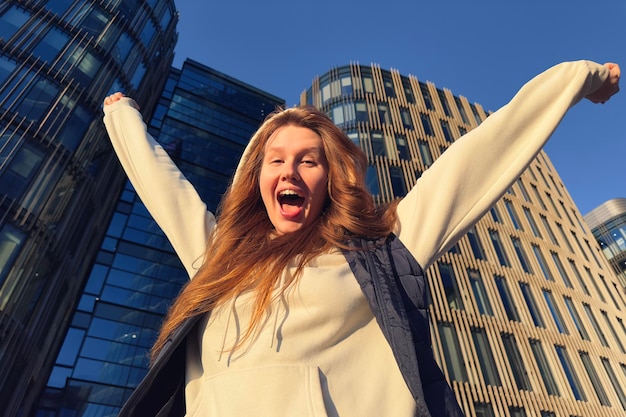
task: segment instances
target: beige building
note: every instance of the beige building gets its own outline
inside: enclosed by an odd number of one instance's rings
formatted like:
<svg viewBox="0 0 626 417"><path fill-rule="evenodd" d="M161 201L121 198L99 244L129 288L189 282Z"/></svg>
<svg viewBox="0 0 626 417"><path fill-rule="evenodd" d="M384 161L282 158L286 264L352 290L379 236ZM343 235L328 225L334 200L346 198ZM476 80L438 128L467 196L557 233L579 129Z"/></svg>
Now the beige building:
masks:
<svg viewBox="0 0 626 417"><path fill-rule="evenodd" d="M528 169L483 219L427 272L432 303L430 313L435 354L467 416L556 417L624 416L626 408L626 304L616 277L546 154L542 151ZM350 65L332 70L313 80L312 87L301 95L301 101L323 109L366 153L369 159L368 184L379 202L401 197L448 146L488 116L482 107L430 83L376 66Z"/></svg>

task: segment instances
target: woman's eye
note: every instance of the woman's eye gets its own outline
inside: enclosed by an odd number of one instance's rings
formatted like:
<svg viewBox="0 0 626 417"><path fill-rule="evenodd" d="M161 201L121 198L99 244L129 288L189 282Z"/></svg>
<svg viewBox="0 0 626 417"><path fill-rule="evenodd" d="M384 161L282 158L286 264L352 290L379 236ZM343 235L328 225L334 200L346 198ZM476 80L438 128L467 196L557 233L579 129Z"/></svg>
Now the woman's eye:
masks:
<svg viewBox="0 0 626 417"><path fill-rule="evenodd" d="M315 161L311 160L303 160L302 163L306 165L313 166L315 165Z"/></svg>

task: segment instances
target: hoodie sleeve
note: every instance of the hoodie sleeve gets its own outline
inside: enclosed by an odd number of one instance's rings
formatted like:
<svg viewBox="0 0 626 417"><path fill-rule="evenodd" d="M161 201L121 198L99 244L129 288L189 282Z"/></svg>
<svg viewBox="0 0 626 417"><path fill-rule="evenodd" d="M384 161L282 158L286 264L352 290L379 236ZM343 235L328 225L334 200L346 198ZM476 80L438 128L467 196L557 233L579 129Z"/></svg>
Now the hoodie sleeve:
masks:
<svg viewBox="0 0 626 417"><path fill-rule="evenodd" d="M547 141L570 107L600 87L609 74L607 67L588 61L578 61L559 64L540 74L524 85L509 103L487 118L484 122L451 145L420 178L398 207L399 223L397 233L399 237L423 267L427 268L468 231L497 201L528 166Z"/></svg>
<svg viewBox="0 0 626 417"><path fill-rule="evenodd" d="M209 235L215 224L215 218L200 198L196 190L183 175L161 146L149 134L141 115L130 98L123 98L119 101L104 107L104 121L114 149L122 166L136 191L150 213L166 235L183 264L189 276L193 277L203 261Z"/></svg>

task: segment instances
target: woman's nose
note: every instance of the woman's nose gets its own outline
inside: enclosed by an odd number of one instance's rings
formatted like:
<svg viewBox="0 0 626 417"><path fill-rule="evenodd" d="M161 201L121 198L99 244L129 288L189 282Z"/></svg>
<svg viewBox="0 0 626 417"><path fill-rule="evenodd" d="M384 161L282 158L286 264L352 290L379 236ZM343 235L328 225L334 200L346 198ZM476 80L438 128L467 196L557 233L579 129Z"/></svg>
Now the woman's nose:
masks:
<svg viewBox="0 0 626 417"><path fill-rule="evenodd" d="M283 163L283 170L281 174L281 179L284 180L300 180L296 165L294 164L289 163L285 163L284 165Z"/></svg>

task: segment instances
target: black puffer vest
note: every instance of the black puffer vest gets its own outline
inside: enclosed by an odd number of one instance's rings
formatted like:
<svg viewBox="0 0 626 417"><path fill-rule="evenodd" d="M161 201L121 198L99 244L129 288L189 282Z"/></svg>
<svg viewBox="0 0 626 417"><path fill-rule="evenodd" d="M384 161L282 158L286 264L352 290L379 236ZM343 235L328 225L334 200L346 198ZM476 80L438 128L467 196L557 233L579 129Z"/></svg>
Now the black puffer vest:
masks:
<svg viewBox="0 0 626 417"><path fill-rule="evenodd" d="M363 292L384 335L389 343L405 381L417 404L417 417L459 417L463 416L453 393L433 357L426 301L426 282L422 268L396 236L392 235L378 240L352 239L349 245L356 250L344 250L343 253ZM196 316L186 322L172 334L147 374L121 410L119 417L160 416L185 416L184 386L185 354L186 348L183 342L201 316Z"/></svg>

